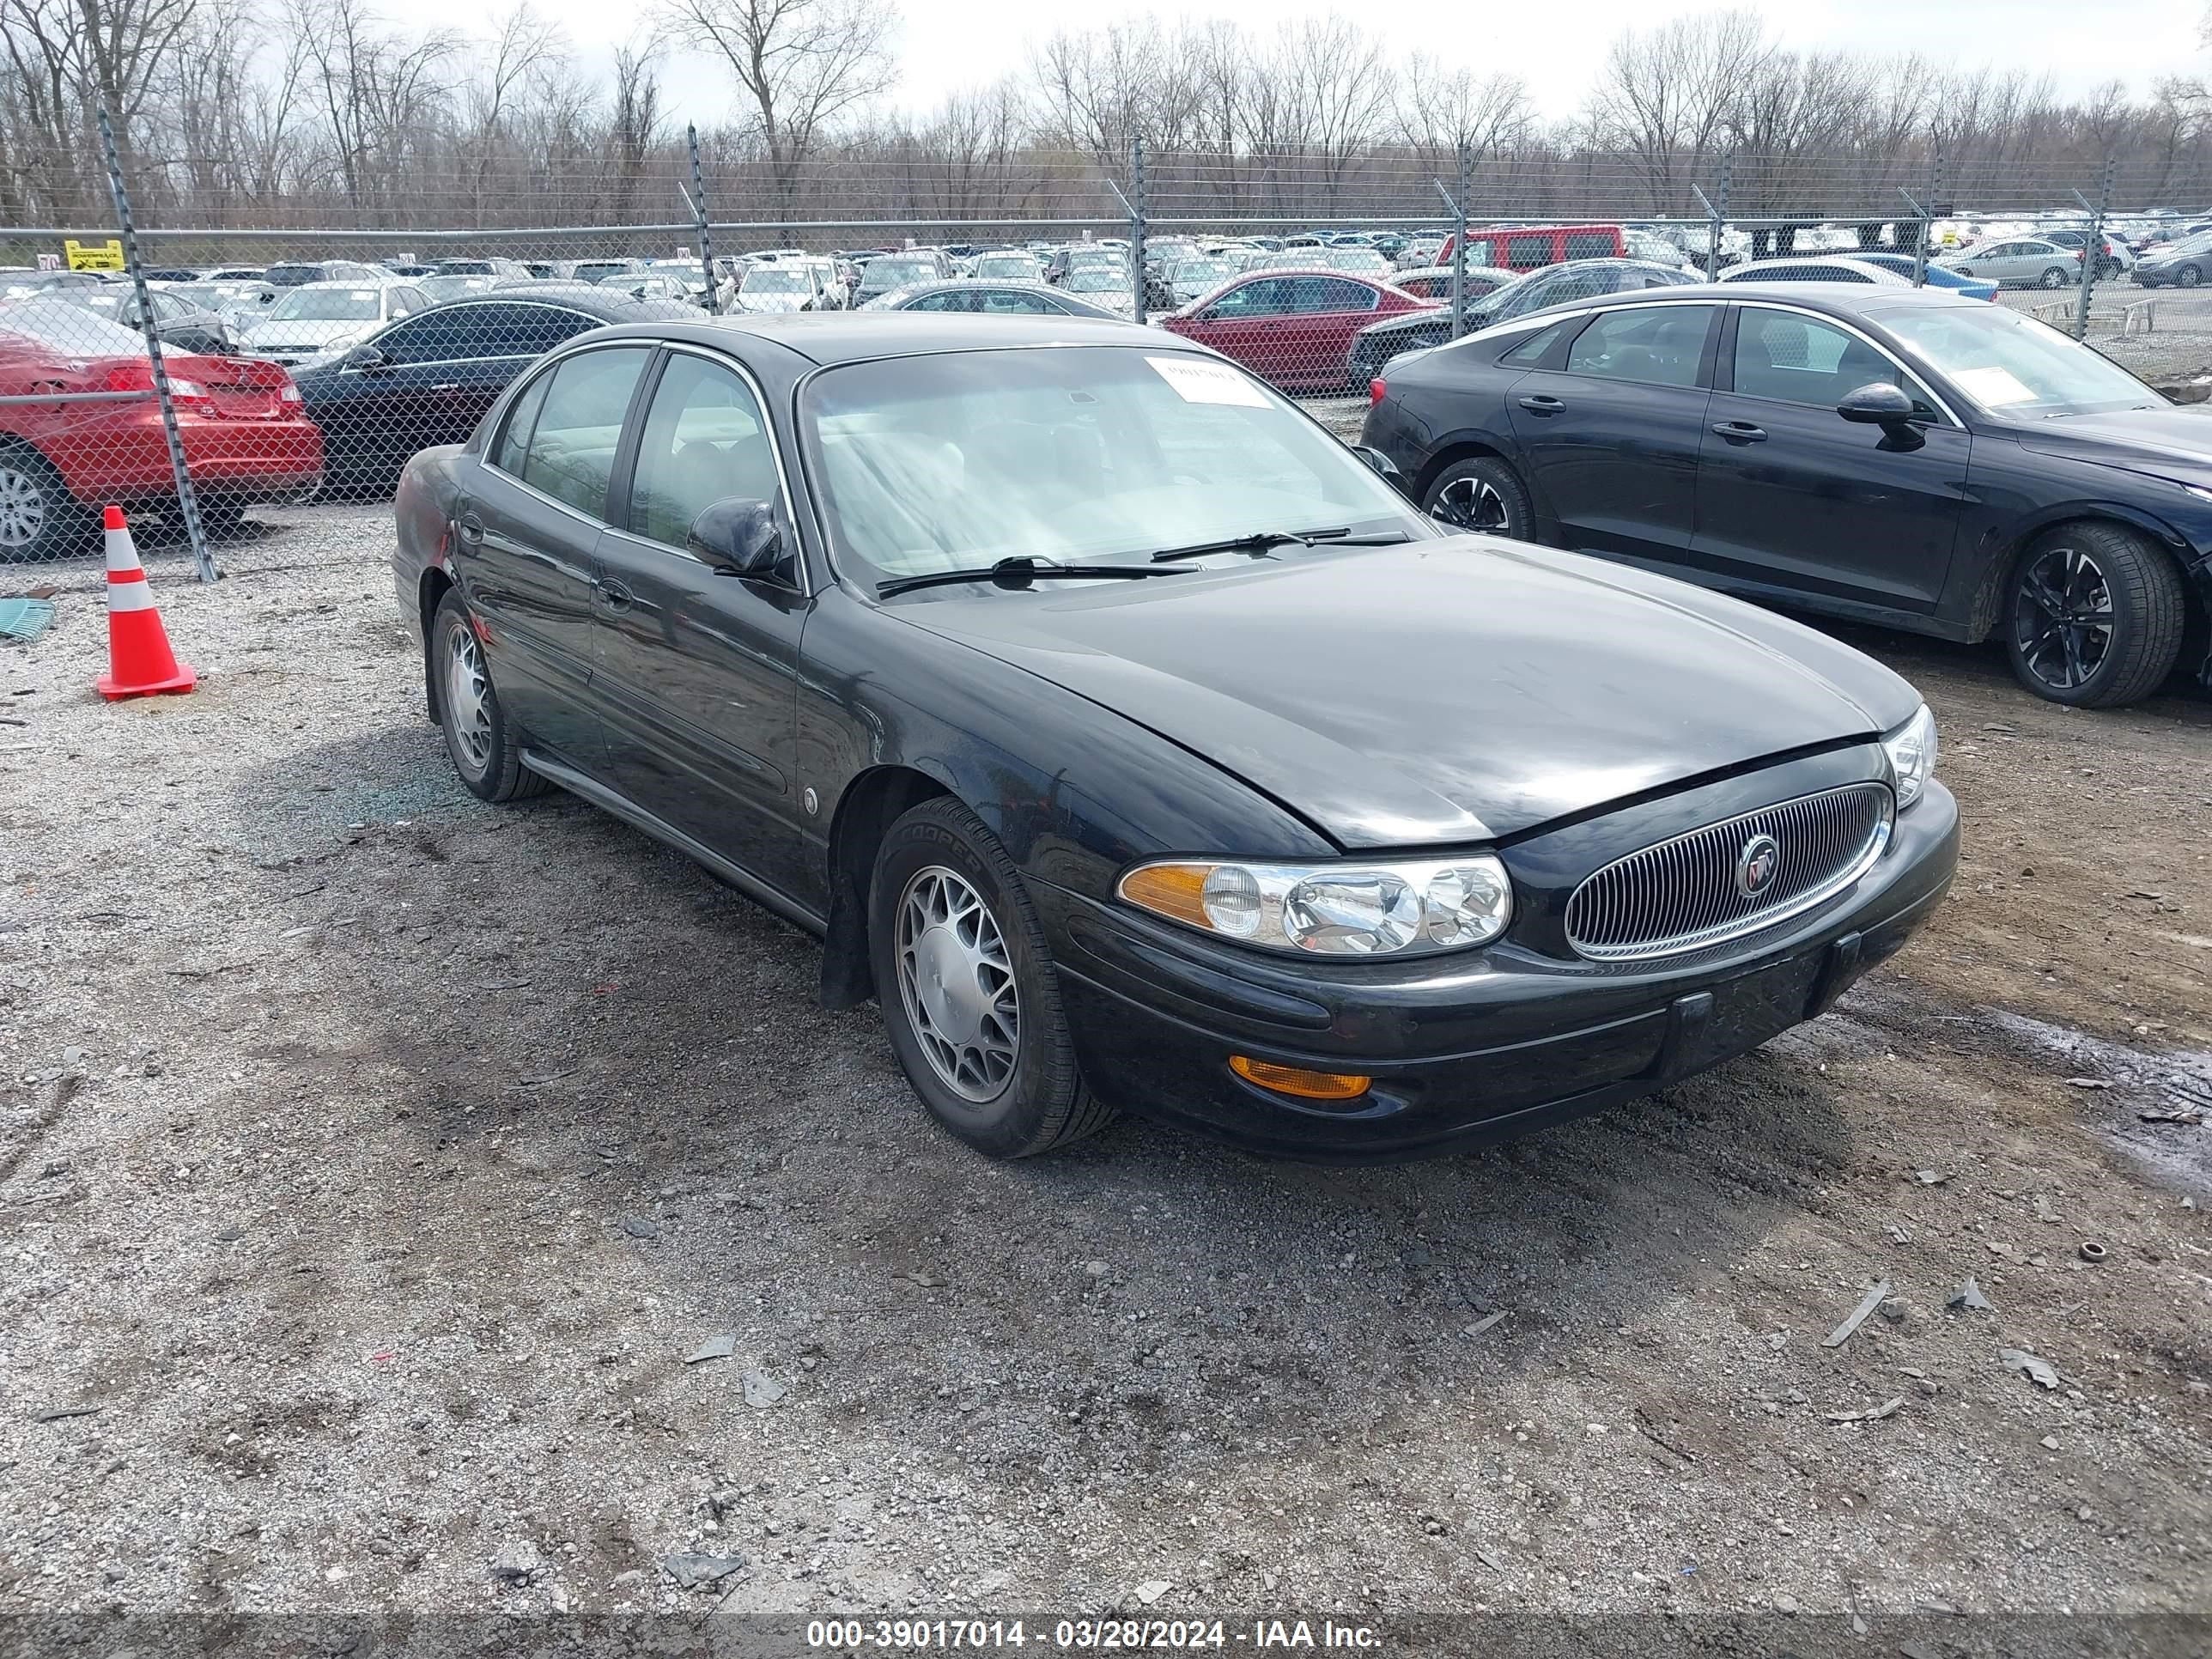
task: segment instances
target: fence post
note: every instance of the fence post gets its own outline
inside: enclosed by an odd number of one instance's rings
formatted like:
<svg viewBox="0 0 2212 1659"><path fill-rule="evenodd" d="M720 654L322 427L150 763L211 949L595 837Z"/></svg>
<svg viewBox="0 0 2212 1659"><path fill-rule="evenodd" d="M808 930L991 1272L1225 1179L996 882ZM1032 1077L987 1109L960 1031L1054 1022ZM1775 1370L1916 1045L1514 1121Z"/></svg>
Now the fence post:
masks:
<svg viewBox="0 0 2212 1659"><path fill-rule="evenodd" d="M1467 294L1465 286L1468 223L1468 204L1471 194L1472 175L1471 146L1462 139L1457 149L1456 197L1454 205L1455 232L1451 282L1453 300L1452 338L1462 338L1466 332Z"/></svg>
<svg viewBox="0 0 2212 1659"><path fill-rule="evenodd" d="M1140 325L1147 322L1146 247L1146 221L1147 198L1145 147L1141 135L1133 135L1130 141L1130 171L1131 190L1127 201L1130 227L1130 262L1134 321Z"/></svg>
<svg viewBox="0 0 2212 1659"><path fill-rule="evenodd" d="M208 546L181 441L155 318L143 270L132 216L109 112L103 100L98 107L98 125L110 187L123 243L126 268L132 283L183 521L202 583L214 583L220 576Z"/></svg>
<svg viewBox="0 0 2212 1659"><path fill-rule="evenodd" d="M2087 342L2093 292L2098 266L2103 256L2104 237L2102 228L2105 215L2109 208L2112 187L2113 160L2108 155L2102 170L2098 202L2093 205L2077 191L2073 193L2090 214L2082 255L2082 268L2075 313L2074 333L2075 339Z"/></svg>
<svg viewBox="0 0 2212 1659"><path fill-rule="evenodd" d="M1722 240L1732 178L1733 157L1724 161L1717 192L1717 203L1707 198L1701 189L1693 185L1692 191L1700 204L1705 207L1709 222L1709 241L1705 274L1709 282L1717 280L1721 265Z"/></svg>
<svg viewBox="0 0 2212 1659"><path fill-rule="evenodd" d="M709 314L719 314L717 277L713 260L702 169L696 128L695 124L687 126L691 185L689 195L695 223L697 244L706 281L706 307Z"/></svg>

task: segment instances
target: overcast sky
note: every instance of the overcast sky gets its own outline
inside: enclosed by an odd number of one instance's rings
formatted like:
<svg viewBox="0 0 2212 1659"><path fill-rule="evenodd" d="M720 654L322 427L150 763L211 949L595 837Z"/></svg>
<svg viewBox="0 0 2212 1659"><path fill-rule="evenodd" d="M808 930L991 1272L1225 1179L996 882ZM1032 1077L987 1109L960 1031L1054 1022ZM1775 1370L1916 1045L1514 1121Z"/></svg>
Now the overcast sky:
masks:
<svg viewBox="0 0 2212 1659"><path fill-rule="evenodd" d="M1748 0L1793 46L1918 52L1964 68L1986 64L2051 75L2062 94L2078 94L2117 77L2140 93L2157 76L2203 65L2196 35L2208 0ZM1620 30L1717 8L1713 0L1565 0L1565 3L1450 3L1382 10L1329 0L1269 0L1266 5L1191 3L1153 9L1164 15L1224 16L1244 23L1340 12L1373 21L1394 36L1480 71L1510 70L1523 76L1545 115L1565 115L1578 104L1602 45ZM1030 43L1061 27L1099 27L1122 13L1090 0L902 0L900 104L924 108L947 94L1024 68ZM562 22L584 63L595 65L641 27L648 4L610 8L601 0L533 0L540 12ZM672 60L665 78L676 118L714 125L729 107L730 83L703 60ZM417 27L455 24L451 0L384 0L387 16ZM482 15L506 9L496 0Z"/></svg>

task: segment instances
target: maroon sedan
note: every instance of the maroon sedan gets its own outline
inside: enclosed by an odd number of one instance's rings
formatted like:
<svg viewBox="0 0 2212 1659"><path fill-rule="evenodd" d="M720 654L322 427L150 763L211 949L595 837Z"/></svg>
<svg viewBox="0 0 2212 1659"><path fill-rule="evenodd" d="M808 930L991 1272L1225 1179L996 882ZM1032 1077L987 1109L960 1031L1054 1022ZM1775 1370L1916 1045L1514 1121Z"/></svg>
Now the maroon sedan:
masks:
<svg viewBox="0 0 2212 1659"><path fill-rule="evenodd" d="M1385 281L1323 269L1259 271L1240 277L1161 319L1163 327L1222 352L1276 386L1287 390L1340 391L1354 384L1348 361L1351 341L1358 331L1382 317L1407 311L1437 308L1435 302L1417 298Z"/></svg>

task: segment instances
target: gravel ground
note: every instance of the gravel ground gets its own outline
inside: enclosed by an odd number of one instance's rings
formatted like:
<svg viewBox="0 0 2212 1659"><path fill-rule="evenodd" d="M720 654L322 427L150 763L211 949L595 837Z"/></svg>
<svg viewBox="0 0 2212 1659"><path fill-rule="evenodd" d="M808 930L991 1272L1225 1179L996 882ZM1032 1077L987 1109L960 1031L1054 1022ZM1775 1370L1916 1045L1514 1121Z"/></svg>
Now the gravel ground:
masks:
<svg viewBox="0 0 2212 1659"><path fill-rule="evenodd" d="M763 1613L1103 1611L1350 1618L1388 1634L1385 1651L1468 1651L1423 1616L1499 1610L1640 1633L1749 1613L1849 1635L1846 1617L2209 1613L2212 1129L2185 1118L2212 1093L2212 793L2204 763L2212 708L2179 696L2088 716L2030 701L1990 653L1854 632L1929 696L1967 823L1966 863L1942 919L1829 1017L1663 1096L1481 1155L1379 1170L1256 1162L1136 1121L1036 1164L991 1165L935 1132L897 1075L875 1013L814 1006L815 947L678 858L569 797L487 808L450 776L387 586L388 508L274 513L225 552L229 580L202 590L173 550L149 558L173 636L206 677L191 697L106 706L90 694L105 638L94 573L64 570L57 629L0 667L0 1649L51 1652L136 1614L471 1613L471 1631L555 1631L629 1613L727 1633ZM1876 1279L1889 1293L1852 1335L1823 1345ZM2007 1348L2047 1363L2049 1387L2006 1364ZM1993 1309L1948 1306L1970 1274Z"/></svg>
<svg viewBox="0 0 2212 1659"><path fill-rule="evenodd" d="M2212 289L2142 289L2124 278L2098 285L2094 289L2089 343L2153 384L2171 392L2212 378ZM2054 304L2068 305L2065 316L2071 319L2073 294L2050 294L2036 289L2004 289L2000 298L2005 305L2025 311ZM2149 303L2149 331L2122 337L2125 311ZM2201 398L2202 392L2181 389L2179 395Z"/></svg>

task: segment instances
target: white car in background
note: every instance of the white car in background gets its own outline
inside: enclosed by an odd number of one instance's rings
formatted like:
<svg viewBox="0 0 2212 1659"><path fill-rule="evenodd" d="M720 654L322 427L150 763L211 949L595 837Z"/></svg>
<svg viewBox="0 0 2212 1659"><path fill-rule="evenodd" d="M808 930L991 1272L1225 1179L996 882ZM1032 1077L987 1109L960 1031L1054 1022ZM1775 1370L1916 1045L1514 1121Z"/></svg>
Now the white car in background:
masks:
<svg viewBox="0 0 2212 1659"><path fill-rule="evenodd" d="M431 301L413 284L397 281L381 283L327 280L283 289L277 299L246 331L246 349L250 354L289 366L348 349L386 325L423 308Z"/></svg>
<svg viewBox="0 0 2212 1659"><path fill-rule="evenodd" d="M838 281L833 261L802 257L754 264L742 273L728 309L738 314L759 314L842 308L845 295L843 285Z"/></svg>
<svg viewBox="0 0 2212 1659"><path fill-rule="evenodd" d="M1911 281L1870 262L1844 255L1817 254L1776 257L1745 262L1722 271L1717 280L1723 283L1842 283L1911 288Z"/></svg>

